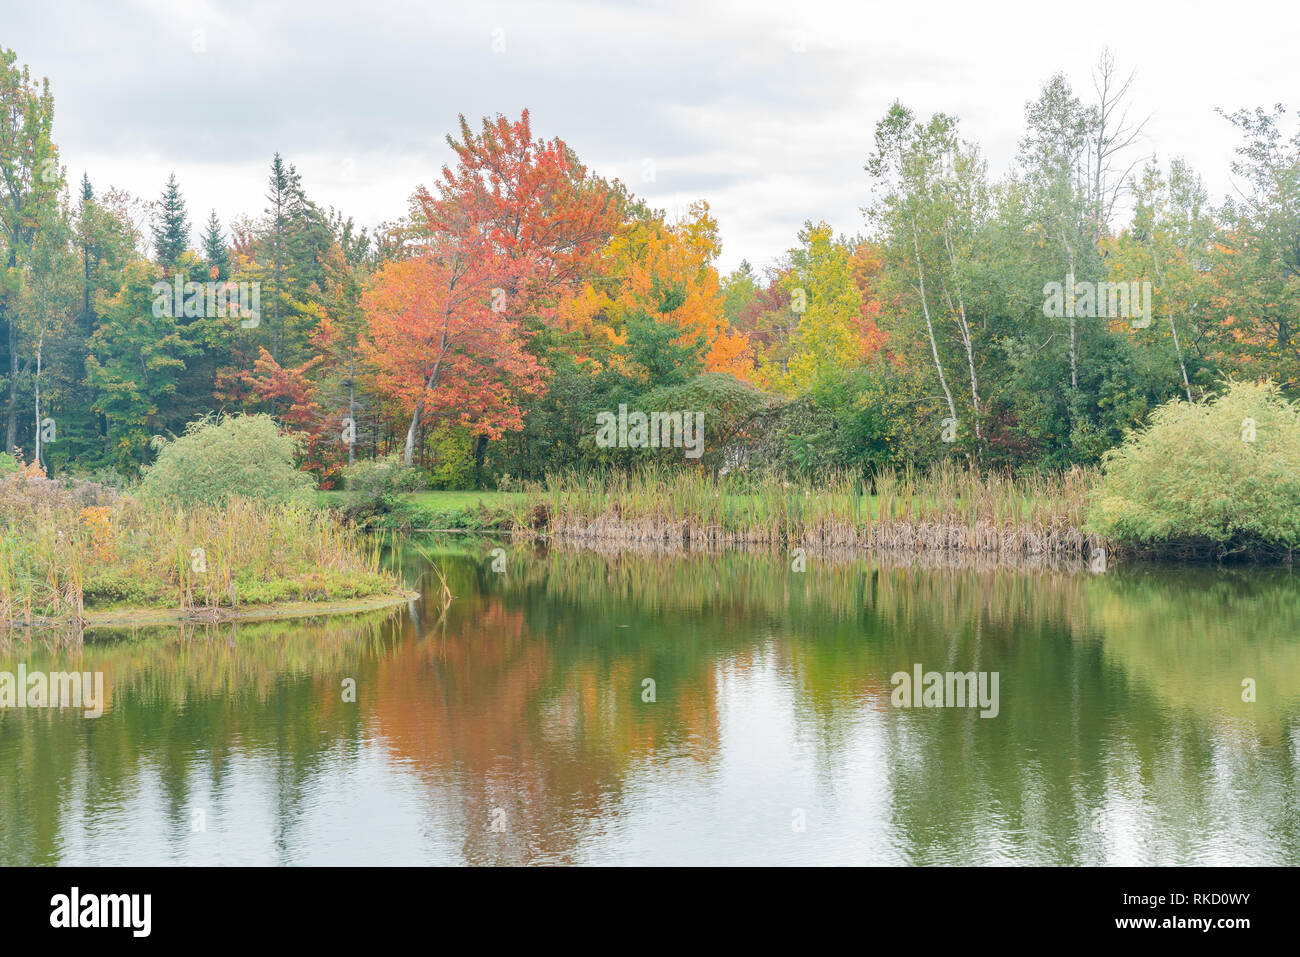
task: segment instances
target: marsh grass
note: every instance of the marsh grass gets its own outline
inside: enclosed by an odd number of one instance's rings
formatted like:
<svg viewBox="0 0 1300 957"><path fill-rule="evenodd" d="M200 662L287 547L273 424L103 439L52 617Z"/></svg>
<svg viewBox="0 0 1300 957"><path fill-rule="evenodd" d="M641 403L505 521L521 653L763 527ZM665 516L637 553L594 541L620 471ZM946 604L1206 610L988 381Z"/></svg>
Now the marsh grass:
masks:
<svg viewBox="0 0 1300 957"><path fill-rule="evenodd" d="M0 631L58 622L79 622L89 608L177 608L198 617L218 617L222 609L297 601L323 601L369 597L400 590L396 578L380 569L382 539L362 537L332 514L306 505L270 505L237 498L218 506L146 508L134 499L117 497L102 490L54 482L31 472L0 479Z"/></svg>
<svg viewBox="0 0 1300 957"><path fill-rule="evenodd" d="M1093 474L1078 470L1058 475L1013 476L997 473L981 474L949 466L926 473L885 471L869 477L849 472L835 473L817 484L792 482L778 476L720 476L704 470L653 468L603 474L554 474L529 489L528 501L535 504L515 516L516 530L543 530L560 539L724 545L757 544L786 547L851 548L1085 557L1102 542L1083 528Z"/></svg>

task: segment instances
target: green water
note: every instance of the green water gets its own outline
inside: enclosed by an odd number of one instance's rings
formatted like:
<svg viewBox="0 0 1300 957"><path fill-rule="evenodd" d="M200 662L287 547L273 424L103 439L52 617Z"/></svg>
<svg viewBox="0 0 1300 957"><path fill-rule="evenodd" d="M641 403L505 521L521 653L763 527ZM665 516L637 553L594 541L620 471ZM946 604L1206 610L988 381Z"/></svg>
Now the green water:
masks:
<svg viewBox="0 0 1300 957"><path fill-rule="evenodd" d="M363 617L93 636L80 647L46 642L0 645L0 671L102 671L106 709L95 719L70 709L0 709L0 864L142 864L513 863L1300 864L1300 580L1287 571L1119 568L1099 577L1082 572L921 568L867 559L808 560L806 571L792 571L789 556L741 554L658 557L528 547L485 541L432 543L456 600L443 612L424 559L408 548L394 559L426 596L406 609ZM998 673L997 716L984 718L976 707L896 708L891 674L922 670ZM494 573L491 549L504 546L504 571ZM1243 701L1243 680L1254 680L1254 702Z"/></svg>

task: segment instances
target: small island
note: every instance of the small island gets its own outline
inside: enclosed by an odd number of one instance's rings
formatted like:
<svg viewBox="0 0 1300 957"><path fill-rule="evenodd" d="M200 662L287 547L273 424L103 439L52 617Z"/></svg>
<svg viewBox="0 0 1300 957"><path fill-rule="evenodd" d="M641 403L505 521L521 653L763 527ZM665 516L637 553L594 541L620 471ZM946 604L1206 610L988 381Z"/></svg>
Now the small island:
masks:
<svg viewBox="0 0 1300 957"><path fill-rule="evenodd" d="M24 464L6 454L0 466L0 633L46 627L81 629L100 625L142 625L181 621L215 621L365 611L402 603L417 596L381 565L383 539L362 532L336 512L318 507L294 464L295 444L266 415L201 419L179 440L160 444L158 461L138 484L124 490L84 479L49 479L38 464Z"/></svg>

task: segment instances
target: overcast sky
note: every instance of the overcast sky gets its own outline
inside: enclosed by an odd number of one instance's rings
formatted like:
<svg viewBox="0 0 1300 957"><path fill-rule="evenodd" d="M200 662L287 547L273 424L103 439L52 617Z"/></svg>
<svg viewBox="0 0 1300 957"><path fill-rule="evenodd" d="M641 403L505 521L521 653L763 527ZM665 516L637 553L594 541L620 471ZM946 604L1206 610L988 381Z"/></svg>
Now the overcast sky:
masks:
<svg viewBox="0 0 1300 957"><path fill-rule="evenodd" d="M72 182L88 171L98 190L113 184L152 200L175 170L196 228L214 207L225 221L262 212L268 161L276 150L299 168L309 197L370 225L402 215L415 185L432 184L450 152L443 141L461 112L471 118L530 109L535 135L565 139L588 166L671 212L707 198L721 226L724 269L746 258L760 267L790 247L803 220L826 220L839 232L860 232L871 185L863 169L877 120L896 97L922 115L941 110L961 117L963 135L982 144L995 175L1011 166L1027 102L1051 74L1064 71L1080 94L1091 94L1090 70L1108 45L1123 71L1135 70L1134 114L1152 114L1142 149L1162 159L1183 155L1203 175L1216 202L1229 190L1234 132L1214 111L1300 100L1293 3L1093 2L1083 4L690 0L679 2L363 2L257 3L238 0L0 0L0 42L53 85L57 142Z"/></svg>

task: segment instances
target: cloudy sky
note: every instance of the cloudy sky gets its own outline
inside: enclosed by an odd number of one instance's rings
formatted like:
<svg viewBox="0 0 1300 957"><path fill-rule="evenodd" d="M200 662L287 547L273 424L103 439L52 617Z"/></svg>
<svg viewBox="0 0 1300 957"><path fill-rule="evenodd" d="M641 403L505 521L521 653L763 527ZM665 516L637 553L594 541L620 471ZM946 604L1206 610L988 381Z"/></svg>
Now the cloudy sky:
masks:
<svg viewBox="0 0 1300 957"><path fill-rule="evenodd" d="M599 3L589 0L463 3L378 0L257 3L240 0L0 0L0 42L52 83L56 106L56 135L71 181L88 171L97 188L115 185L152 200L174 170L197 224L215 207L224 220L261 213L268 158L277 150L298 167L310 197L369 225L400 216L415 185L432 183L449 154L444 139L462 112L471 118L530 109L536 135L565 138L587 165L671 212L706 198L721 224L724 269L746 258L761 266L788 249L804 219L825 220L846 234L860 232L871 185L863 169L877 120L896 97L921 114L942 110L960 116L964 135L981 143L996 174L1011 165L1026 103L1053 72L1065 72L1080 94L1091 92L1090 72L1103 48L1110 47L1123 71L1135 70L1134 111L1151 117L1141 150L1162 159L1182 154L1203 174L1215 200L1233 188L1229 167L1236 138L1215 111L1300 99L1300 65L1282 3L1098 2L1057 7L1045 3L849 2L735 0Z"/></svg>

